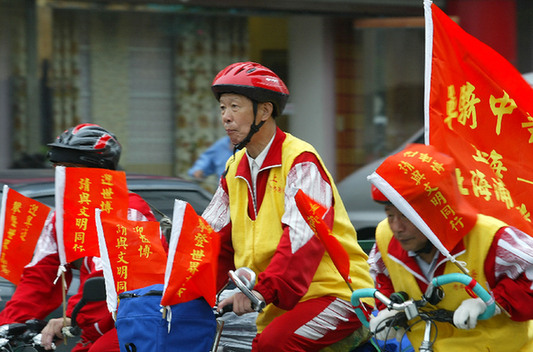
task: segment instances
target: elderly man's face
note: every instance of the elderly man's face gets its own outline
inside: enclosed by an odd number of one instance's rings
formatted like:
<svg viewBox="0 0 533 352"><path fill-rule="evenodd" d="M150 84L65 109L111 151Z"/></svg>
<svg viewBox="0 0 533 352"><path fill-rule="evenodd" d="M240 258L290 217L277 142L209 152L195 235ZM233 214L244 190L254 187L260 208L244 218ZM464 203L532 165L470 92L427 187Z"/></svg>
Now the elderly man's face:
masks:
<svg viewBox="0 0 533 352"><path fill-rule="evenodd" d="M426 236L415 226L411 222L408 218L403 215L394 205L390 204L385 206L385 210L390 227L395 237L399 242L403 249L407 251L418 251L425 247L427 240Z"/></svg>

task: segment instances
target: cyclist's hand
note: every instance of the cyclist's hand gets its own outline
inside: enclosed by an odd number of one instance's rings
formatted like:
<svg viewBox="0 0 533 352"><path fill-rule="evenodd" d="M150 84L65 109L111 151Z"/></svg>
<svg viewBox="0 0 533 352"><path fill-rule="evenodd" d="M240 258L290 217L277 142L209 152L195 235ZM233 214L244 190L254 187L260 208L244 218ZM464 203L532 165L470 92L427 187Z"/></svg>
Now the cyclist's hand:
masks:
<svg viewBox="0 0 533 352"><path fill-rule="evenodd" d="M41 339L41 343L45 350L53 350L52 344L53 345L54 338L63 339L62 329L63 325L63 318L54 318L56 319L51 319L41 332L42 337ZM70 325L70 318L67 318L67 325Z"/></svg>
<svg viewBox="0 0 533 352"><path fill-rule="evenodd" d="M204 174L203 170L197 170L193 173L193 177L198 180L202 180L204 178Z"/></svg>
<svg viewBox="0 0 533 352"><path fill-rule="evenodd" d="M401 337L405 331L404 329L397 330L393 325L386 323L394 320L396 314L400 313L399 311L384 309L378 312L377 316L371 315L369 324L370 330L378 340L385 340L395 338L397 337L397 333Z"/></svg>
<svg viewBox="0 0 533 352"><path fill-rule="evenodd" d="M246 313L254 312L254 309L252 307L252 303L246 295L241 292L238 292L233 295L222 300L218 305L217 310L220 312L225 305L232 304L233 306L233 312L238 315L242 315ZM254 290L251 292L261 300L265 300L260 293Z"/></svg>
<svg viewBox="0 0 533 352"><path fill-rule="evenodd" d="M477 323L477 319L479 315L484 313L487 307L484 301L480 298L472 298L464 300L454 313L453 318L453 322L456 327L462 329L472 329L476 327ZM500 309L496 306L495 315L501 313Z"/></svg>

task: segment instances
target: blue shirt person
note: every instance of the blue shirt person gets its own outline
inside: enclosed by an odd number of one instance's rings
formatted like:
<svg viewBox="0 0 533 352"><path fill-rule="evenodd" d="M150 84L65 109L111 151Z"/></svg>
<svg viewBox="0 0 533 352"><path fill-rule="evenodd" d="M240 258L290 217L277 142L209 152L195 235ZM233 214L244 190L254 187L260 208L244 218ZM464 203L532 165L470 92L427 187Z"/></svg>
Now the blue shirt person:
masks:
<svg viewBox="0 0 533 352"><path fill-rule="evenodd" d="M200 155L188 172L188 175L198 180L201 180L210 175L216 174L218 178L224 173L226 162L233 153L233 145L231 144L229 136L224 136L211 145L211 146Z"/></svg>

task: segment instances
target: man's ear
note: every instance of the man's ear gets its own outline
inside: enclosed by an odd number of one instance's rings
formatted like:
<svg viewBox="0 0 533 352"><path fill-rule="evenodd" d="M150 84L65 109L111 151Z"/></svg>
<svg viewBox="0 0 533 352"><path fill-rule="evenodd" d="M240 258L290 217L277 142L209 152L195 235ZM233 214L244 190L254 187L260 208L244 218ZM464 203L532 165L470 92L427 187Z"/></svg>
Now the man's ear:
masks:
<svg viewBox="0 0 533 352"><path fill-rule="evenodd" d="M273 104L270 102L264 102L258 104L258 112L262 122L263 121L264 121L271 117L273 113Z"/></svg>

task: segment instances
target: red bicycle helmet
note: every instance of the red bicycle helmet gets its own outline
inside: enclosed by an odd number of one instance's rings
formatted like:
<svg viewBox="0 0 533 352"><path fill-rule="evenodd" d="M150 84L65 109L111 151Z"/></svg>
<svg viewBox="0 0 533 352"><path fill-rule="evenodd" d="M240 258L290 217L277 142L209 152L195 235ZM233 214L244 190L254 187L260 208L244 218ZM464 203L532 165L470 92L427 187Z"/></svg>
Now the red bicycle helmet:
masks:
<svg viewBox="0 0 533 352"><path fill-rule="evenodd" d="M55 142L48 144L50 148L47 156L49 160L54 163L65 162L84 165L88 167L102 168L116 170L119 162L121 151L121 146L114 134L96 124L84 123L68 129L56 138Z"/></svg>
<svg viewBox="0 0 533 352"><path fill-rule="evenodd" d="M386 204L390 203L390 202L382 192L373 184L371 184L371 192L373 200L377 202L382 204Z"/></svg>
<svg viewBox="0 0 533 352"><path fill-rule="evenodd" d="M271 102L274 107L273 116L278 116L282 113L287 101L289 97L289 92L285 84L273 71L262 65L254 62L238 62L228 66L217 74L212 83L212 91L218 101L223 93L236 93L247 97L258 102Z"/></svg>

